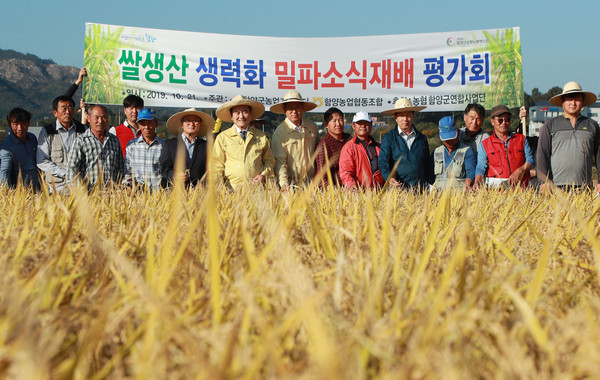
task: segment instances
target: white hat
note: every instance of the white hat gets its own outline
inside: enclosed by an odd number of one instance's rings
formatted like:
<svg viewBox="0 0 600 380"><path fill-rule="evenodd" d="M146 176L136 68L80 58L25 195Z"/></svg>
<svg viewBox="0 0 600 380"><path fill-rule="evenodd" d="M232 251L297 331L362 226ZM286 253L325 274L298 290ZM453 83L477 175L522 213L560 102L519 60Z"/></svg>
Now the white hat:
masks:
<svg viewBox="0 0 600 380"><path fill-rule="evenodd" d="M281 103L277 103L270 107L270 111L274 113L281 114L285 114L284 105L286 103L293 103L291 102L303 103L303 112L307 112L317 107L317 104L304 100L298 91L294 90L290 90L284 95L284 99Z"/></svg>
<svg viewBox="0 0 600 380"><path fill-rule="evenodd" d="M206 135L207 131L212 131L215 124L215 120L209 115L203 112L198 111L194 108L190 108L183 111L177 113L173 115L168 119L167 123L167 127L170 132L175 135L178 135L182 133L182 118L188 115L194 115L200 117L202 121L202 128L199 135Z"/></svg>
<svg viewBox="0 0 600 380"><path fill-rule="evenodd" d="M566 83L561 94L556 95L552 97L549 101L552 105L556 106L561 107L563 102L562 96L564 95L580 93L584 96L583 103L583 107L591 105L595 103L597 99L596 95L590 92L582 91L580 84L574 81L569 81L571 82Z"/></svg>
<svg viewBox="0 0 600 380"><path fill-rule="evenodd" d="M367 112L361 111L355 114L352 122L355 123L359 121L367 121L370 123L372 123L372 119L370 115Z"/></svg>
<svg viewBox="0 0 600 380"><path fill-rule="evenodd" d="M405 98L399 98L395 103L395 108L390 110L382 111L383 115L384 114L392 115L398 112L403 112L412 111L417 112L422 110L426 108L425 106L413 106L412 102L409 99Z"/></svg>
<svg viewBox="0 0 600 380"><path fill-rule="evenodd" d="M225 103L218 108L216 112L217 117L224 121L228 122L232 122L231 113L231 109L237 106L244 105L250 107L251 113L250 121L254 120L261 116L265 112L265 107L260 102L251 100L243 97L242 95L237 95L230 101Z"/></svg>

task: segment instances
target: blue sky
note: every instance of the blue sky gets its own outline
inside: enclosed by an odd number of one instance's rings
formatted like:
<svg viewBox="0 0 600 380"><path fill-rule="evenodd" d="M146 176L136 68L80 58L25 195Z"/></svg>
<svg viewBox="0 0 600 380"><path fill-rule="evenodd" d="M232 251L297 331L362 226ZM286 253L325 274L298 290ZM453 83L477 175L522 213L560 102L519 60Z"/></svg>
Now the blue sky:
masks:
<svg viewBox="0 0 600 380"><path fill-rule="evenodd" d="M569 80L579 81L584 89L598 94L600 90L600 42L600 1L519 1L455 0L450 2L432 1L363 1L352 0L341 2L307 0L303 1L187 1L102 1L94 2L22 0L2 4L3 16L0 25L0 48L35 54L64 65L82 66L83 59L85 22L153 28L215 33L291 37L327 37L423 33L500 28L518 26L521 30L524 82L524 90L529 93L536 86L543 92L555 85L561 86Z"/></svg>

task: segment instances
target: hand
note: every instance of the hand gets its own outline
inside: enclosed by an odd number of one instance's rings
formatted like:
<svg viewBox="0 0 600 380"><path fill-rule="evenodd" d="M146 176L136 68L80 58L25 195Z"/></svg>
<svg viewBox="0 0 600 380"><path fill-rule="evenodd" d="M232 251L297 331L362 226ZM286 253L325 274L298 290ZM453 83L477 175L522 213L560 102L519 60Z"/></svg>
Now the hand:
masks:
<svg viewBox="0 0 600 380"><path fill-rule="evenodd" d="M529 170L530 176L530 178L535 178L537 177L537 173L536 169L531 169Z"/></svg>
<svg viewBox="0 0 600 380"><path fill-rule="evenodd" d="M595 185L595 195L598 196L600 195L600 181L599 183Z"/></svg>
<svg viewBox="0 0 600 380"><path fill-rule="evenodd" d="M473 186L473 190L479 190L479 188L484 186L484 177L481 175L476 175L475 181Z"/></svg>
<svg viewBox="0 0 600 380"><path fill-rule="evenodd" d="M527 111L525 106L522 106L519 111L519 119L526 118L527 116Z"/></svg>
<svg viewBox="0 0 600 380"><path fill-rule="evenodd" d="M523 167L519 167L509 176L508 181L509 185L513 186L517 186L519 185L524 174L525 173Z"/></svg>
<svg viewBox="0 0 600 380"><path fill-rule="evenodd" d="M261 184L266 182L266 177L264 175L260 174L259 174L253 178L252 183L255 184Z"/></svg>
<svg viewBox="0 0 600 380"><path fill-rule="evenodd" d="M179 173L175 173L174 175L174 179L182 179L184 183L189 181L189 177L187 169L186 171Z"/></svg>
<svg viewBox="0 0 600 380"><path fill-rule="evenodd" d="M472 188L473 184L473 180L472 180L469 178L468 177L465 181L465 183L464 187L466 190L470 190Z"/></svg>
<svg viewBox="0 0 600 380"><path fill-rule="evenodd" d="M280 191L284 193L288 192L288 185L285 185L281 186L281 187Z"/></svg>
<svg viewBox="0 0 600 380"><path fill-rule="evenodd" d="M86 104L83 99L84 98L80 98L79 109L80 107L80 112L83 114L87 113L86 112Z"/></svg>
<svg viewBox="0 0 600 380"><path fill-rule="evenodd" d="M82 67L79 72L78 78L75 82L76 85L80 85L82 83L83 79L83 77L87 76L87 69L84 67Z"/></svg>
<svg viewBox="0 0 600 380"><path fill-rule="evenodd" d="M552 193L552 189L551 182L549 181L540 185L540 192L543 193L548 193L548 194ZM597 187L596 188L597 190Z"/></svg>
<svg viewBox="0 0 600 380"><path fill-rule="evenodd" d="M402 183L398 181L394 178L391 178L389 182L389 186L392 187L396 188L400 188L402 187Z"/></svg>

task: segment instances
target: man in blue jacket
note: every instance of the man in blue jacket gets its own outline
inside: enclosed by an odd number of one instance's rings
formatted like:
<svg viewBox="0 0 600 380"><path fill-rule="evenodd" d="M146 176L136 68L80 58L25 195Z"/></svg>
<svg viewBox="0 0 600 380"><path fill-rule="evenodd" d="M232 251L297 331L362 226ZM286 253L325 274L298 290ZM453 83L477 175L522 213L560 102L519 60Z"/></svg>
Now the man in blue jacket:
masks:
<svg viewBox="0 0 600 380"><path fill-rule="evenodd" d="M16 187L21 177L24 186L31 187L37 192L40 188L39 172L36 165L36 161L37 139L34 134L28 132L31 118L31 114L27 111L21 108L14 108L7 114L7 120L10 128L10 132L0 146L0 186L5 184L11 187Z"/></svg>
<svg viewBox="0 0 600 380"><path fill-rule="evenodd" d="M383 114L393 115L398 125L387 133L383 138L379 158L379 166L384 179L387 180L397 161L398 165L395 175L389 181L389 185L393 187L412 188L427 188L430 182L430 155L428 141L426 137L413 126L414 113L427 108L423 106L414 106L409 99L401 98L395 102L394 109L383 111Z"/></svg>

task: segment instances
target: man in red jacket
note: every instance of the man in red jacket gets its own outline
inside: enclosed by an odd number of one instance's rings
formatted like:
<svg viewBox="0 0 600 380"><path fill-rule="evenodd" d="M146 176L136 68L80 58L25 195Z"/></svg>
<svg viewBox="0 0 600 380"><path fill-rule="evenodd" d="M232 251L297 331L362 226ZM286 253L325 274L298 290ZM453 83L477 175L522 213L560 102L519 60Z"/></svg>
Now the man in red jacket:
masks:
<svg viewBox="0 0 600 380"><path fill-rule="evenodd" d="M506 183L511 186L527 186L529 179L529 172L534 165L534 161L531 149L526 139L522 134L514 133L510 130L511 112L505 105L498 105L493 108L491 112L491 122L494 127L494 133L489 137L482 141L478 151L478 155L475 182L475 189L484 184L484 176L490 178L489 183L494 186L499 187Z"/></svg>
<svg viewBox="0 0 600 380"><path fill-rule="evenodd" d="M141 135L141 132L137 124L138 113L143 109L144 105L143 99L136 95L128 95L123 101L124 112L126 119L123 124L116 127L112 127L108 132L118 137L122 149L123 157L125 157L127 143L131 140Z"/></svg>
<svg viewBox="0 0 600 380"><path fill-rule="evenodd" d="M355 189L360 187L367 188L380 188L384 183L378 164L378 158L380 151L380 144L373 140L370 135L372 124L372 120L369 114L365 112L357 112L354 117L352 124L355 136L346 143L341 151L339 163L339 173L343 184L346 188Z"/></svg>

